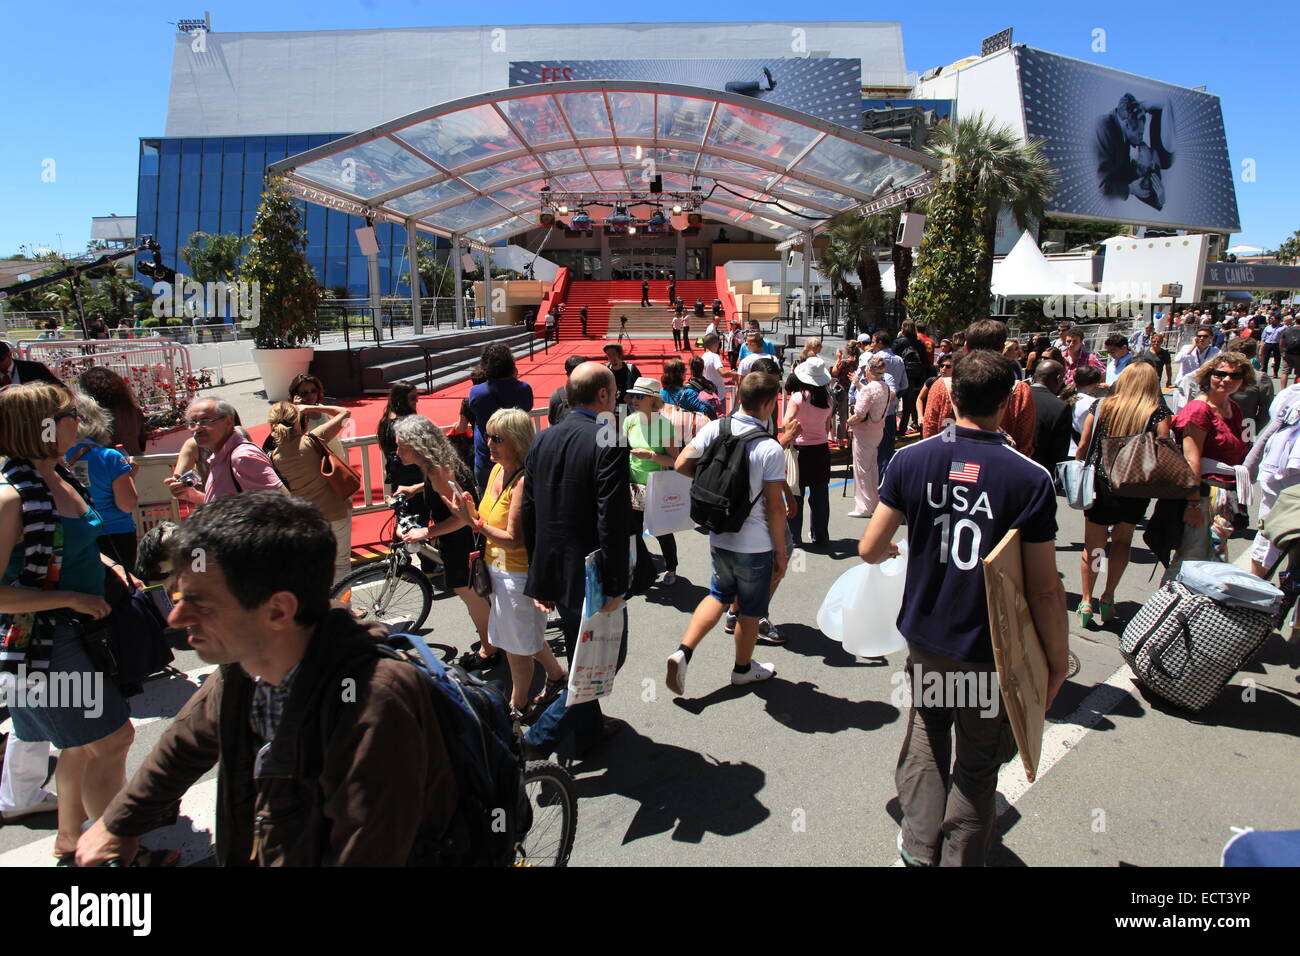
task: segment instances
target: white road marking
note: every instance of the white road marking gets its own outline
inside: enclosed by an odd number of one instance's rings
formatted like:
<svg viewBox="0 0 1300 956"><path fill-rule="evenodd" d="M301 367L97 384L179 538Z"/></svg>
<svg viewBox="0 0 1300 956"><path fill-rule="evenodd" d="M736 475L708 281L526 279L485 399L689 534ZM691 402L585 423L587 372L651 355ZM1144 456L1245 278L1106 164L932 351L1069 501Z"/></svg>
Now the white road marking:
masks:
<svg viewBox="0 0 1300 956"><path fill-rule="evenodd" d="M1074 748L1101 719L1119 705L1127 696L1137 697L1133 676L1128 666L1124 662L1102 683L1097 685L1081 702L1075 711L1062 720L1049 722L1044 731L1035 781L1029 782L1019 755L1003 767L999 774L996 798L996 814L999 818L1013 806L1069 752ZM902 866L902 860L898 859L891 865Z"/></svg>
<svg viewBox="0 0 1300 956"><path fill-rule="evenodd" d="M142 838L142 843L148 847L160 849L181 849L182 855L179 865L186 866L211 856L213 852L213 832L215 821L217 778L213 778L194 785L182 798L179 819L175 825L153 831ZM55 838L53 834L0 855L0 867L27 866L52 866Z"/></svg>

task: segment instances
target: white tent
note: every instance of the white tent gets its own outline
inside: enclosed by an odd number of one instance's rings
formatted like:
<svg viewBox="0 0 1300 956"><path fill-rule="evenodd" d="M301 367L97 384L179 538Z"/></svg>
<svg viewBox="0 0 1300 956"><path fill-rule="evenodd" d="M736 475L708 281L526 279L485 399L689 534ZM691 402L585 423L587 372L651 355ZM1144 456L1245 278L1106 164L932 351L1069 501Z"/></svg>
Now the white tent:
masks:
<svg viewBox="0 0 1300 956"><path fill-rule="evenodd" d="M991 290L994 295L1006 298L1020 298L1057 296L1096 297L1096 293L1070 280L1055 268L1039 249L1029 232L1025 231L1009 254L1001 261L994 264Z"/></svg>

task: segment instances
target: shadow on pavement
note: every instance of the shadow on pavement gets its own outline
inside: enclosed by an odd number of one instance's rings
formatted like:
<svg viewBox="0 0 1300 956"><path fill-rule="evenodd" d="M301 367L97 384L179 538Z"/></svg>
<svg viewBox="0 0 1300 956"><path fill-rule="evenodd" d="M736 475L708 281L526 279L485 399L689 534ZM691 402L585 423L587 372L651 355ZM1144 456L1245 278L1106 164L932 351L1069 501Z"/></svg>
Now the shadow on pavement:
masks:
<svg viewBox="0 0 1300 956"><path fill-rule="evenodd" d="M884 658L859 659L845 650L841 644L828 638L817 628L797 623L782 623L778 621L777 625L786 642L783 646L786 650L805 657L820 658L829 667L863 667L868 668L888 666L888 660Z"/></svg>
<svg viewBox="0 0 1300 956"><path fill-rule="evenodd" d="M726 837L744 833L766 820L771 812L757 798L767 778L763 770L749 763L725 763L680 747L657 742L628 728L618 736L617 759L603 773L578 776L577 789L580 798L620 795L638 801L638 807L623 836L622 845L670 831L673 841L698 844L708 832Z"/></svg>
<svg viewBox="0 0 1300 956"><path fill-rule="evenodd" d="M792 683L782 679L778 673L774 678L757 685L726 685L704 697L695 699L675 698L673 704L697 716L713 705L737 699L752 692L763 700L768 714L779 723L799 733L835 733L852 729L873 731L897 720L901 712L895 707L882 701L852 701L821 692L816 685L809 682Z"/></svg>
<svg viewBox="0 0 1300 956"><path fill-rule="evenodd" d="M1137 687L1153 710L1196 724L1265 733L1274 733L1300 737L1300 702L1290 695L1257 685L1249 689L1237 683L1229 683L1208 707L1198 713L1192 712L1168 702L1151 692L1139 683Z"/></svg>

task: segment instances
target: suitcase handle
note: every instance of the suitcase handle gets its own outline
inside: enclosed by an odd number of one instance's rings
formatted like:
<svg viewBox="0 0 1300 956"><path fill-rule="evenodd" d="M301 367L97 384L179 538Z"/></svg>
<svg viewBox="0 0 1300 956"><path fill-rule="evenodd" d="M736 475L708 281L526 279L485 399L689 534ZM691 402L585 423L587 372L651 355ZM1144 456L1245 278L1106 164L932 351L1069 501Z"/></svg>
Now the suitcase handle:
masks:
<svg viewBox="0 0 1300 956"><path fill-rule="evenodd" d="M1191 661L1192 653L1192 641L1189 622L1187 616L1179 610L1175 610L1173 616L1175 620L1181 627L1187 656L1187 660L1180 672L1176 674L1164 665L1163 656L1173 642L1168 642L1156 650L1151 659L1152 665L1158 669L1168 678L1175 681L1182 680Z"/></svg>

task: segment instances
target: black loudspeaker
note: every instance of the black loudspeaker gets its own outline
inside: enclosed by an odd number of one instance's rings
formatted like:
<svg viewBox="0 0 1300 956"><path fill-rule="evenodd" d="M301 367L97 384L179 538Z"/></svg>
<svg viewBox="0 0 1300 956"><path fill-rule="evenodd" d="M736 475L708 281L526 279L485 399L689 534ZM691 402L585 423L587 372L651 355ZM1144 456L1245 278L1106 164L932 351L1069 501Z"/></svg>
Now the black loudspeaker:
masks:
<svg viewBox="0 0 1300 956"><path fill-rule="evenodd" d="M650 180L649 192L652 194L657 194L662 193L663 189L662 184L662 175L656 175Z"/></svg>

